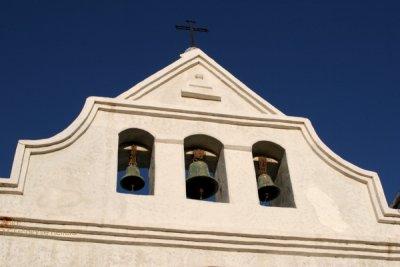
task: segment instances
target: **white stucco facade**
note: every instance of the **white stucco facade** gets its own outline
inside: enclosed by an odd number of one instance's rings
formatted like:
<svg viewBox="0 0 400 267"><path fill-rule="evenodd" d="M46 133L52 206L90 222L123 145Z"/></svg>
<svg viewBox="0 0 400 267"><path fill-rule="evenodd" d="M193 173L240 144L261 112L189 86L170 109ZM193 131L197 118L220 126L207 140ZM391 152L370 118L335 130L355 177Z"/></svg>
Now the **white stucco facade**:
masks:
<svg viewBox="0 0 400 267"><path fill-rule="evenodd" d="M388 207L378 175L350 164L331 151L321 142L308 119L287 116L258 96L199 49L193 49L181 55L180 59L115 98L89 97L80 115L67 129L52 138L34 141L23 140L18 143L10 179L0 178L0 266L297 266L398 266L400 261L400 212ZM205 135L217 139L224 147L220 150L218 172L224 172L225 201L211 202L187 199L185 188L185 138L194 135ZM116 191L118 167L119 134L128 129L142 129L153 136L152 153L152 166L153 186L151 195L122 194ZM283 148L285 152L280 171L282 183L291 183L276 206L266 207L259 204L253 158L253 145L261 141L271 142ZM288 206L283 199L289 192L293 199Z"/></svg>

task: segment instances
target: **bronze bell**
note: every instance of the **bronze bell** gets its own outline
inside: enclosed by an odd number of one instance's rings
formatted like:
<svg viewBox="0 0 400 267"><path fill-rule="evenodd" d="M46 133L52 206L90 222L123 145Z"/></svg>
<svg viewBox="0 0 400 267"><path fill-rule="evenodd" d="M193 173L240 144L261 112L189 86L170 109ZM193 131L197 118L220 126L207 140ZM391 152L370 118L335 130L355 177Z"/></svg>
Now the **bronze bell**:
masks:
<svg viewBox="0 0 400 267"><path fill-rule="evenodd" d="M136 157L136 153L137 149L136 145L132 145L131 148L131 152L130 156L129 165L126 170L126 174L121 178L120 183L121 187L127 190L133 191L137 191L143 188L145 184L144 178L140 175L140 171L137 165Z"/></svg>
<svg viewBox="0 0 400 267"><path fill-rule="evenodd" d="M257 184L259 199L262 202L266 201L264 202L270 201L274 199L279 196L280 192L280 188L274 184L274 183L270 175L267 174L267 159L264 157L259 157L259 175L257 178Z"/></svg>
<svg viewBox="0 0 400 267"><path fill-rule="evenodd" d="M129 165L126 170L126 174L121 178L120 183L121 187L127 190L133 191L137 191L143 188L145 184L144 178L140 175L140 171L138 167L134 165Z"/></svg>
<svg viewBox="0 0 400 267"><path fill-rule="evenodd" d="M207 163L204 160L204 150L195 150L193 154L193 162L189 166L189 172L188 176L186 180L186 193L188 198L195 199L205 199L210 197L216 193L219 189L219 185L217 181L210 175Z"/></svg>

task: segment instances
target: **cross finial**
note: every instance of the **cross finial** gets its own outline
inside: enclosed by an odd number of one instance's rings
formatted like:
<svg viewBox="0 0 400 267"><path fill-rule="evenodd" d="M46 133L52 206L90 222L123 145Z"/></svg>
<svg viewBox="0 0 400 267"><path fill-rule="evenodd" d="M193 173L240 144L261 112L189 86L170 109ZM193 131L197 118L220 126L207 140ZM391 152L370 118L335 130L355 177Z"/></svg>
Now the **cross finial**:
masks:
<svg viewBox="0 0 400 267"><path fill-rule="evenodd" d="M195 28L194 25L196 22L193 20L186 20L186 22L190 25L186 26L176 25L176 29L185 30L189 30L190 32L190 47L196 47L195 44L194 32L208 32L208 29L204 28Z"/></svg>

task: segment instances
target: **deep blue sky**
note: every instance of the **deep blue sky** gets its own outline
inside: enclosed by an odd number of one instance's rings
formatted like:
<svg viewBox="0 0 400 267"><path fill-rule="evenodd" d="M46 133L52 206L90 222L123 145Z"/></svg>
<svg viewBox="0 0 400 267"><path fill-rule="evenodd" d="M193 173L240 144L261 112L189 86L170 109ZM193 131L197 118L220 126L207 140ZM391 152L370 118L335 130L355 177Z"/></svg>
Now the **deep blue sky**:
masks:
<svg viewBox="0 0 400 267"><path fill-rule="evenodd" d="M19 139L41 139L50 137L66 128L77 117L87 96L116 96L155 72L176 60L187 47L189 38L187 32L175 30L175 24L184 24L185 19L195 19L198 27L209 27L209 33L198 33L197 43L200 48L249 87L287 115L306 117L310 119L321 139L338 155L357 166L379 173L389 203L400 189L400 119L400 1L337 0L333 1L303 1L299 0L279 1L100 1L62 1L0 0L0 177L9 177L16 144Z"/></svg>

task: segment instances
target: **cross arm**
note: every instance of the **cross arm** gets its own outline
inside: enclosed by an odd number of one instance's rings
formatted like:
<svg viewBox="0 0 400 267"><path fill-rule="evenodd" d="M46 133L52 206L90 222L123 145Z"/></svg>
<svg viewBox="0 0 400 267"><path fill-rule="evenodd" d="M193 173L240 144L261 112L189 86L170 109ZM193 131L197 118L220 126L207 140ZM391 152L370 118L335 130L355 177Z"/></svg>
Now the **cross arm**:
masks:
<svg viewBox="0 0 400 267"><path fill-rule="evenodd" d="M208 29L202 28L193 28L194 31L203 32L208 32Z"/></svg>
<svg viewBox="0 0 400 267"><path fill-rule="evenodd" d="M176 29L189 30L190 30L190 27L186 26L184 26L176 25L176 27L175 25Z"/></svg>

